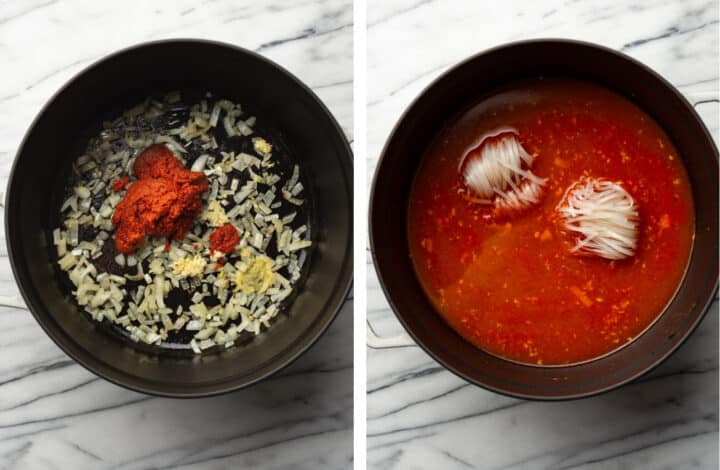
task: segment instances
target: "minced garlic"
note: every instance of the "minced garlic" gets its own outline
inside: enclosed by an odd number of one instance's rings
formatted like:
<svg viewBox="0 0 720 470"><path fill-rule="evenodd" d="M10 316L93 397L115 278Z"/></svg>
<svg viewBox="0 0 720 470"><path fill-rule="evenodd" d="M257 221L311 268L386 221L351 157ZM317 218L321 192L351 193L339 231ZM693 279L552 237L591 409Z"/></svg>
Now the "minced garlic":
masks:
<svg viewBox="0 0 720 470"><path fill-rule="evenodd" d="M203 274L206 265L206 261L201 255L195 255L191 258L181 258L172 263L174 274L180 278L193 277Z"/></svg>
<svg viewBox="0 0 720 470"><path fill-rule="evenodd" d="M264 156L269 155L272 151L272 145L262 138L258 137L252 139L254 148L257 153Z"/></svg>
<svg viewBox="0 0 720 470"><path fill-rule="evenodd" d="M272 269L272 260L265 256L256 256L248 264L242 263L238 263L239 267L235 279L235 292L240 291L246 294L263 294L273 283L275 279L275 275Z"/></svg>
<svg viewBox="0 0 720 470"><path fill-rule="evenodd" d="M207 221L210 226L217 227L221 226L228 222L229 220L222 206L218 202L217 200L214 200L209 203L208 207L202 215L202 218Z"/></svg>

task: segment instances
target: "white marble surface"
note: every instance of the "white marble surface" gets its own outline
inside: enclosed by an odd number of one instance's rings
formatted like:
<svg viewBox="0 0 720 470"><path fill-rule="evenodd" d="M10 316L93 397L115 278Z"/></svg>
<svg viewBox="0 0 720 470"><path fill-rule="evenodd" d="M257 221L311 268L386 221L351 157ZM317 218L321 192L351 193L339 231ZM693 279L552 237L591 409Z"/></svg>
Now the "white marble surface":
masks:
<svg viewBox="0 0 720 470"><path fill-rule="evenodd" d="M668 362L641 381L606 395L580 401L561 403L538 403L511 399L471 386L442 368L417 347L384 351L368 350L368 469L659 469L718 469L718 302L692 338ZM620 49L654 68L683 91L716 90L718 86L718 1L701 0L627 1L623 0L452 2L425 0L368 0L368 176L372 177L378 154L393 124L410 101L431 81L451 65L476 52L511 40L539 37L564 37L590 41ZM368 252L368 317L384 336L401 331L380 290ZM718 104L699 105L698 109L717 141L718 135Z"/></svg>
<svg viewBox="0 0 720 470"><path fill-rule="evenodd" d="M152 398L119 388L98 378L72 362L48 338L25 309L0 307L5 333L0 340L0 469L125 469L196 468L339 469L352 467L352 301L348 301L335 323L311 351L282 373L248 390L221 397L187 401ZM85 66L114 50L147 40L178 37L208 38L232 43L259 51L284 66L313 88L333 112L351 139L352 133L352 5L349 0L313 1L209 1L187 0L153 1L100 1L18 0L0 2L0 191L5 186L12 158L29 123L50 95ZM13 304L17 294L6 255L4 233L0 235L0 302Z"/></svg>

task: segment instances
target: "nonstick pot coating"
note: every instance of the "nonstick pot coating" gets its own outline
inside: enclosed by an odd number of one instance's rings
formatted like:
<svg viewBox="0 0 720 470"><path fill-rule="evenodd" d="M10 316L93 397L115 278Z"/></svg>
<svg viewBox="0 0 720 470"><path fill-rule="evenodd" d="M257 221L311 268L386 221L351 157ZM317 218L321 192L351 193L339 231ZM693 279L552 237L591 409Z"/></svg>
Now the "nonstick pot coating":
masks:
<svg viewBox="0 0 720 470"><path fill-rule="evenodd" d="M14 274L27 305L46 332L64 351L90 370L118 384L147 393L180 397L201 396L227 392L253 383L284 367L309 347L325 331L346 298L352 277L352 155L341 129L320 100L292 75L259 55L229 45L197 40L174 40L146 44L118 52L83 71L53 97L30 128L15 159L7 190L5 216L8 250ZM58 213L70 164L84 149L87 139L112 110L123 110L159 91L178 90L210 91L241 104L282 134L283 139L301 167L313 205L311 213L314 245L307 275L288 311L272 327L247 344L215 354L193 357L148 353L109 333L82 313L60 278L54 260L51 232L58 222Z"/></svg>
<svg viewBox="0 0 720 470"><path fill-rule="evenodd" d="M554 400L585 397L615 388L649 371L673 352L694 329L702 318L716 290L718 274L718 180L717 149L695 110L669 83L645 66L617 52L587 43L559 40L539 40L514 43L493 49L469 59L453 68L433 83L411 104L389 137L376 170L370 202L370 239L376 268L384 291L397 317L420 346L445 367L470 382L497 392L523 398ZM425 296L413 270L406 235L408 197L413 176L426 149L439 130L456 114L511 81L549 76L567 77L597 83L631 100L658 122L674 143L683 159L693 190L696 224L694 246L686 275L676 295L663 314L649 330L627 346L598 360L567 367L537 367L510 362L484 352L464 340L441 319Z"/></svg>

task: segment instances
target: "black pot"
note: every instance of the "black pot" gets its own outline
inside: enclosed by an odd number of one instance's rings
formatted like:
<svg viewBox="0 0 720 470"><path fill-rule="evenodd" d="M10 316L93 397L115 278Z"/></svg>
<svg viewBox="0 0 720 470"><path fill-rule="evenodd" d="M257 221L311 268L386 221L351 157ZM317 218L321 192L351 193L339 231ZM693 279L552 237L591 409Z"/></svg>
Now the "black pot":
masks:
<svg viewBox="0 0 720 470"><path fill-rule="evenodd" d="M15 277L29 309L49 336L71 357L96 374L122 386L142 392L172 397L196 397L222 393L248 386L281 369L307 350L330 325L346 297L352 281L352 154L341 128L315 94L287 71L255 53L229 45L199 40L172 40L145 44L115 53L84 70L60 90L42 110L27 133L15 159L7 189L5 215L8 251ZM73 160L78 156L109 111L127 109L155 92L175 90L211 91L241 104L264 120L271 120L294 155L298 155L312 204L311 221L314 243L307 276L296 298L272 328L245 345L202 357L187 357L139 350L126 339L109 333L80 310L61 279L52 242L52 229L58 225L62 191Z"/></svg>
<svg viewBox="0 0 720 470"><path fill-rule="evenodd" d="M397 317L417 343L446 368L470 382L493 391L521 398L553 400L585 397L613 389L638 377L664 361L696 328L713 298L718 278L718 153L711 137L694 109L672 85L650 69L625 55L596 45L567 40L538 40L513 43L481 53L452 68L423 91L402 116L385 145L375 174L370 201L370 241L380 283ZM655 119L673 141L682 157L693 188L696 225L694 244L687 272L673 300L652 327L630 344L607 356L579 365L559 367L539 367L514 363L484 352L463 339L445 323L424 294L413 270L406 236L408 197L413 177L425 151L434 137L452 117L508 82L542 76L559 76L594 82L626 97Z"/></svg>

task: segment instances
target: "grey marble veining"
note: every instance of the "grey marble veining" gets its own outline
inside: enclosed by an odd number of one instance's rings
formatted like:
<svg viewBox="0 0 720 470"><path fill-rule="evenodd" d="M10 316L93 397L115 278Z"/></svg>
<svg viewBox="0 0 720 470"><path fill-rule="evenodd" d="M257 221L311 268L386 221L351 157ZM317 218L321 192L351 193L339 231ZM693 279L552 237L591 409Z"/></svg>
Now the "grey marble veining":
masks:
<svg viewBox="0 0 720 470"><path fill-rule="evenodd" d="M0 469L132 469L199 468L336 469L352 467L352 299L348 301L328 332L310 351L282 373L247 390L220 397L187 401L147 397L107 383L74 363L55 346L25 309L0 306L0 317L6 330L0 341ZM228 42L261 52L291 71L316 91L352 139L352 3L346 0L253 2L249 1L132 1L112 2L40 0L0 2L0 192L5 187L12 159L27 127L40 108L58 88L80 70L106 54L143 41L168 38L204 38ZM6 254L4 235L0 229L0 304L17 305L19 301Z"/></svg>
<svg viewBox="0 0 720 470"><path fill-rule="evenodd" d="M690 340L665 364L639 381L608 394L580 401L557 403L536 403L508 398L469 385L443 368L417 347L368 352L368 469L377 470L440 469L718 469L718 304L716 299L708 315ZM383 143L403 110L422 89L451 65L486 48L522 38L563 37L595 42L624 51L655 69L684 92L718 90L718 2L701 0L671 1L578 0L570 1L443 2L436 0L368 0L368 185ZM368 317L381 335L391 335L402 331L380 289L368 251ZM706 103L696 107L717 142L719 136L718 103Z"/></svg>

